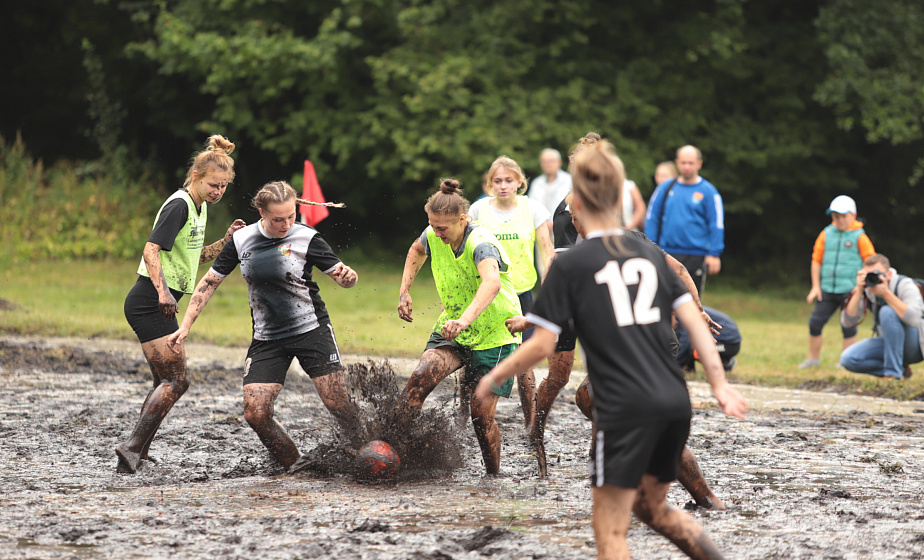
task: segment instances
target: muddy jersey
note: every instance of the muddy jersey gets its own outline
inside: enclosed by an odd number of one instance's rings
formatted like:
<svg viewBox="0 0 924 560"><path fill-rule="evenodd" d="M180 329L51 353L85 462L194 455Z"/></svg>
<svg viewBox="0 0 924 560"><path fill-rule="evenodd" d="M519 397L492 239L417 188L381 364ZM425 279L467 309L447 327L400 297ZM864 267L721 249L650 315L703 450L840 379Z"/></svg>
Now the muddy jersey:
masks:
<svg viewBox="0 0 924 560"><path fill-rule="evenodd" d="M197 208L190 194L185 190L177 190L163 205L156 216L154 228L147 241L159 245L162 249L158 255L161 264L162 272L167 284L171 289L184 293L191 293L195 285L196 275L204 242L204 235L207 221L208 203L202 203L201 210ZM137 271L139 275L150 277L143 256Z"/></svg>
<svg viewBox="0 0 924 560"><path fill-rule="evenodd" d="M329 316L324 303L320 297L318 284L312 280L312 266L326 273L342 262L314 228L296 222L284 238L269 237L259 221L235 232L231 243L227 243L210 270L223 277L231 273L239 263L243 278L247 281L253 324L254 340L275 340L308 332L324 324L329 324Z"/></svg>
<svg viewBox="0 0 924 560"><path fill-rule="evenodd" d="M692 414L689 396L683 374L673 358L668 342L673 336L670 320L672 310L692 298L657 248L633 235L618 229L624 248L617 257L612 254L602 238L593 234L583 243L559 255L553 262L533 311L526 316L532 323L558 334L572 322L586 354L587 368L593 394L594 416L598 430L619 429L622 424L689 418Z"/></svg>

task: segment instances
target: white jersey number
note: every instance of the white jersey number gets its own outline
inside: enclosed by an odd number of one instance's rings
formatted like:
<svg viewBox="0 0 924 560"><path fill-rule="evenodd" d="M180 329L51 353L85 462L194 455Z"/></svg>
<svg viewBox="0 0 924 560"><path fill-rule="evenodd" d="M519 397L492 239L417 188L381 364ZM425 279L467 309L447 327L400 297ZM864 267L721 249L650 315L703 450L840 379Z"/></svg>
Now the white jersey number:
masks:
<svg viewBox="0 0 924 560"><path fill-rule="evenodd" d="M661 312L660 308L652 306L658 289L658 277L657 270L653 263L646 259L634 258L626 261L620 270L618 262L610 261L600 270L594 276L597 283L607 285L616 320L618 326L642 325L656 323L661 320ZM631 302L628 285L637 284L638 288L635 301Z"/></svg>

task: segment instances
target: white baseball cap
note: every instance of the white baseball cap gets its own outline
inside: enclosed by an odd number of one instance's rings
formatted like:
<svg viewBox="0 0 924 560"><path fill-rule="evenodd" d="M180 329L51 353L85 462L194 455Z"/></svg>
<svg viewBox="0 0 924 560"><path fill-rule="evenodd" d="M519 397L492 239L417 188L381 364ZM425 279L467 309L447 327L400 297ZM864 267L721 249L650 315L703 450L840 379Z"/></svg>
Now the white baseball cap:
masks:
<svg viewBox="0 0 924 560"><path fill-rule="evenodd" d="M851 213L856 214L857 212L855 201L850 197L845 195L841 195L834 198L826 212L826 214L830 214L832 212L843 214Z"/></svg>

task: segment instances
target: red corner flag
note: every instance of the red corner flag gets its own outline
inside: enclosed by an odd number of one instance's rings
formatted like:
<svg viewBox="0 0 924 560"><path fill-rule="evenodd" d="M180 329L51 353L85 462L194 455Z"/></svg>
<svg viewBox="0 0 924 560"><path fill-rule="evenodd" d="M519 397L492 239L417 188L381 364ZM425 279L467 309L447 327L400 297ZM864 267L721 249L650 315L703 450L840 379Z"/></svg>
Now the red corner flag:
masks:
<svg viewBox="0 0 924 560"><path fill-rule="evenodd" d="M302 198L309 201L318 202L326 202L317 179L313 164L309 160L305 160L304 169L303 193ZM328 208L323 206L301 205L300 210L302 217L302 222L313 227L330 215Z"/></svg>

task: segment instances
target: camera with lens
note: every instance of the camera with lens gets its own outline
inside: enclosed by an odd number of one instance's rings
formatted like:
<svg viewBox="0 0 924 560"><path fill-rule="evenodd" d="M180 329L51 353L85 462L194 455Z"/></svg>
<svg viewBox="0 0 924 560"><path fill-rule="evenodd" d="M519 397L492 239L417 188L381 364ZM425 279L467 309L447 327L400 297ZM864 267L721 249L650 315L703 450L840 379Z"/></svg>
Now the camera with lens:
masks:
<svg viewBox="0 0 924 560"><path fill-rule="evenodd" d="M883 279L885 275L884 273L877 271L873 271L866 274L865 283L868 286L875 286L883 282Z"/></svg>

